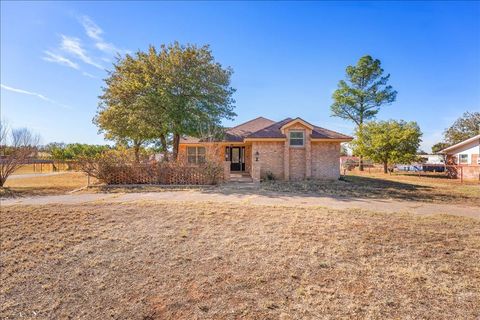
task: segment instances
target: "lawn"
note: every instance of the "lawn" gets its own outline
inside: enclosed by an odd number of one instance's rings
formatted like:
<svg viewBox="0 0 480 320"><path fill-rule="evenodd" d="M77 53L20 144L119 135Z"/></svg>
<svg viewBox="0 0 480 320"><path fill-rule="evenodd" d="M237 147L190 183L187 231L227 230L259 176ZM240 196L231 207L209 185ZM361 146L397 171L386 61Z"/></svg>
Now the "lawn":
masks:
<svg viewBox="0 0 480 320"><path fill-rule="evenodd" d="M45 195L64 194L87 185L87 178L85 174L80 172L65 172L60 174L42 176L40 175L34 177L30 176L23 178L12 176L8 179L5 185L6 188L0 188L0 196L6 197L19 196L34 196Z"/></svg>
<svg viewBox="0 0 480 320"><path fill-rule="evenodd" d="M276 191L292 193L312 193L321 196L331 196L343 198L366 199L388 199L405 200L425 202L473 205L480 206L480 183L475 181L461 183L459 179L438 178L427 176L376 174L348 174L338 181L332 181L310 180L295 182L269 181L262 183L262 189L272 191Z"/></svg>
<svg viewBox="0 0 480 320"><path fill-rule="evenodd" d="M480 220L442 215L423 217L404 214L382 214L356 210L338 211L319 208L285 207L203 203L143 203L133 204L99 204L67 206L60 205L3 207L1 218L1 240L0 319L22 318L149 319L317 319L321 318L432 319L479 319L480 309Z"/></svg>

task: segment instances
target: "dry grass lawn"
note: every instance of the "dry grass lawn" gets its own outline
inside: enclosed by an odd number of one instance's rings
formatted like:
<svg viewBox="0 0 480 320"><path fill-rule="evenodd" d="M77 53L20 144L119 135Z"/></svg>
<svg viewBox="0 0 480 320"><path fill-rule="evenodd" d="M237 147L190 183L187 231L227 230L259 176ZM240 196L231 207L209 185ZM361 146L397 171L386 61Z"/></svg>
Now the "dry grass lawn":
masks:
<svg viewBox="0 0 480 320"><path fill-rule="evenodd" d="M434 177L430 176L399 175L377 174L361 174L357 173L345 176L343 180L335 181L325 181L311 180L295 182L271 181L267 181L262 184L262 188L266 190L297 193L313 193L322 196L332 196L345 198L366 199L389 199L406 200L426 202L474 205L480 206L480 183L474 181L461 183L460 180Z"/></svg>
<svg viewBox="0 0 480 320"><path fill-rule="evenodd" d="M438 216L423 217L404 214L382 214L358 211L338 211L316 208L294 208L203 203L179 205L175 203L156 203L65 206L58 205L3 207L1 217L1 241L0 318L156 319L320 319L324 318L389 319L478 319L480 311L480 221L452 216Z"/></svg>
<svg viewBox="0 0 480 320"><path fill-rule="evenodd" d="M33 177L8 179L5 185L6 188L0 188L0 196L6 197L25 196L54 195L57 194L64 194L70 191L86 186L87 182L87 178L85 174L81 172L67 172L54 175Z"/></svg>

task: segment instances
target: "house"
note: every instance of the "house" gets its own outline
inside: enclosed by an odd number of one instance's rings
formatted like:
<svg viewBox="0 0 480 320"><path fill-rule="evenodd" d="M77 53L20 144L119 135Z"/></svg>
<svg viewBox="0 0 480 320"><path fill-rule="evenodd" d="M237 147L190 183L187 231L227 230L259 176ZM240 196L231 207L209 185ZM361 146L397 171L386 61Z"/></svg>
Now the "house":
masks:
<svg viewBox="0 0 480 320"><path fill-rule="evenodd" d="M460 174L462 179L469 179L480 180L480 134L473 137L441 150L440 153L446 155L446 165L456 165L461 170L455 169L455 176L459 178Z"/></svg>
<svg viewBox="0 0 480 320"><path fill-rule="evenodd" d="M424 164L442 165L445 163L443 155L435 154L421 154L417 156L420 158L420 162Z"/></svg>
<svg viewBox="0 0 480 320"><path fill-rule="evenodd" d="M281 180L302 180L307 178L326 179L338 179L340 174L339 158L340 154L340 143L351 141L352 137L313 125L300 118L289 118L279 121L274 121L263 117L259 117L232 128L227 129L222 138L212 139L201 139L190 137L182 137L179 146L179 158L184 160L194 165L203 161L209 157L220 160L224 163L225 176L230 176L230 172L242 173L251 176L255 182L268 176Z"/></svg>

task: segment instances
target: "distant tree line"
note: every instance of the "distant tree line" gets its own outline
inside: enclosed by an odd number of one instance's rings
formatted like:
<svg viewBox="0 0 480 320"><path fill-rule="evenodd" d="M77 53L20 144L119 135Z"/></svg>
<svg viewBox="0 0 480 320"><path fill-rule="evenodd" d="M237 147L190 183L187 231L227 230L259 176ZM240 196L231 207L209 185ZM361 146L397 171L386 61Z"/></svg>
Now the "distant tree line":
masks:
<svg viewBox="0 0 480 320"><path fill-rule="evenodd" d="M44 146L41 150L47 153L49 158L57 161L61 161L78 160L86 157L89 158L95 158L103 152L111 149L112 147L105 145L96 145L76 143L67 144L63 143L55 143L50 143Z"/></svg>

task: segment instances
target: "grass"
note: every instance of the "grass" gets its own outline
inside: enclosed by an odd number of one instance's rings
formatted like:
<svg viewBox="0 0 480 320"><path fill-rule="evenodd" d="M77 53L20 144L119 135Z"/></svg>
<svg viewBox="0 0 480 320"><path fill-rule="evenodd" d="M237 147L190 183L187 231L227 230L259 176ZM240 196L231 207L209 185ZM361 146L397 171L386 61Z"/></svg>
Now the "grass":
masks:
<svg viewBox="0 0 480 320"><path fill-rule="evenodd" d="M0 188L0 197L32 196L63 194L70 191L86 186L87 182L87 178L85 174L80 172L67 172L48 176L28 177L24 178L10 177L7 181L4 188Z"/></svg>
<svg viewBox="0 0 480 320"><path fill-rule="evenodd" d="M267 181L262 184L261 188L265 190L296 193L313 193L322 196L333 196L342 198L375 199L389 199L406 200L426 202L474 205L480 206L480 183L476 182L468 182L460 183L460 181L455 179L437 178L429 176L396 175L380 174L360 174L350 174L338 181L327 181L311 180L295 182L271 181Z"/></svg>
<svg viewBox="0 0 480 320"><path fill-rule="evenodd" d="M260 206L201 203L144 203L137 204L20 206L2 208L1 231L0 318L73 318L100 319L108 318L135 319L304 319L326 318L419 319L478 319L480 311L480 221L472 219L442 215L423 217L404 214L382 214L355 210L339 211L317 208Z"/></svg>

